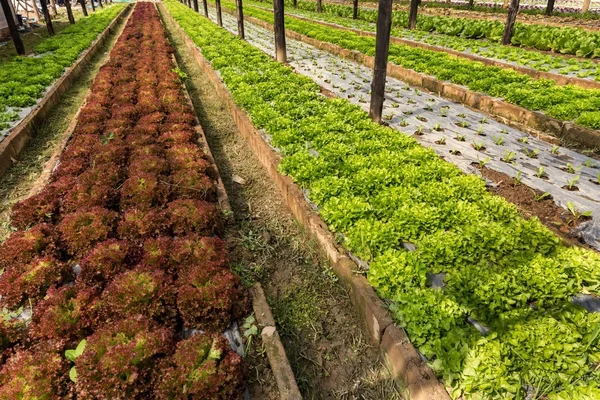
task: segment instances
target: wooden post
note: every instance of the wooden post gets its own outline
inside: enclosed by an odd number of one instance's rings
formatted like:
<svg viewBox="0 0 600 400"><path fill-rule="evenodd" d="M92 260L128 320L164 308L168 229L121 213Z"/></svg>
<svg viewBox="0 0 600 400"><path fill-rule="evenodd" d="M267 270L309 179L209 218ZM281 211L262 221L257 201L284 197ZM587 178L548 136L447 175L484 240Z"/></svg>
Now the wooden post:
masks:
<svg viewBox="0 0 600 400"><path fill-rule="evenodd" d="M198 0L193 0L193 7L195 12L198 13L199 11L199 9Z"/></svg>
<svg viewBox="0 0 600 400"><path fill-rule="evenodd" d="M274 18L274 32L276 52L276 59L278 62L285 63L287 62L286 45L285 31L284 14L284 0L273 0Z"/></svg>
<svg viewBox="0 0 600 400"><path fill-rule="evenodd" d="M376 27L376 43L373 78L371 86L371 98L369 115L376 123L381 123L382 119L382 113L385 93L386 73L389 49L392 15L392 0L379 0L377 24Z"/></svg>
<svg viewBox="0 0 600 400"><path fill-rule="evenodd" d="M86 0L79 0L80 3L82 8L82 12L85 17L89 16L88 15L86 3Z"/></svg>
<svg viewBox="0 0 600 400"><path fill-rule="evenodd" d="M510 45L514 29L514 24L515 24L519 8L519 0L511 0L511 2L508 11L508 15L502 40L502 45Z"/></svg>
<svg viewBox="0 0 600 400"><path fill-rule="evenodd" d="M209 18L208 9L207 0L202 0L203 2L203 4L204 14L206 18Z"/></svg>
<svg viewBox="0 0 600 400"><path fill-rule="evenodd" d="M13 42L16 51L18 55L25 55L25 49L23 43L21 39L15 22L13 13L11 5L9 4L10 0L0 0L1 6L4 14L7 21L8 26Z"/></svg>
<svg viewBox="0 0 600 400"><path fill-rule="evenodd" d="M50 10L52 11L54 16L58 15L57 14L57 10L56 7L55 0L50 0Z"/></svg>
<svg viewBox="0 0 600 400"><path fill-rule="evenodd" d="M589 11L589 7L590 7L591 0L584 0L583 6L582 9L582 13L585 13Z"/></svg>
<svg viewBox="0 0 600 400"><path fill-rule="evenodd" d="M238 35L241 39L245 39L244 21L242 0L236 0L237 15Z"/></svg>
<svg viewBox="0 0 600 400"><path fill-rule="evenodd" d="M555 0L548 0L547 2L547 6L545 11L545 15L550 16L552 15L555 3Z"/></svg>
<svg viewBox="0 0 600 400"><path fill-rule="evenodd" d="M68 18L70 24L75 24L75 21L72 10L70 0L65 0L65 6Z"/></svg>
<svg viewBox="0 0 600 400"><path fill-rule="evenodd" d="M98 0L98 3L101 8L103 8L102 0Z"/></svg>
<svg viewBox="0 0 600 400"><path fill-rule="evenodd" d="M297 8L297 0L293 0L293 7L296 8Z"/></svg>
<svg viewBox="0 0 600 400"><path fill-rule="evenodd" d="M222 13L220 0L216 0L216 7L217 21L218 25L222 27L223 26L222 21Z"/></svg>
<svg viewBox="0 0 600 400"><path fill-rule="evenodd" d="M473 9L474 5L474 0L469 0L468 9L471 10Z"/></svg>
<svg viewBox="0 0 600 400"><path fill-rule="evenodd" d="M90 0L91 7L93 12L95 12L95 7L94 0Z"/></svg>
<svg viewBox="0 0 600 400"><path fill-rule="evenodd" d="M317 0L317 2L316 11L320 13L322 12L322 0Z"/></svg>
<svg viewBox="0 0 600 400"><path fill-rule="evenodd" d="M358 16L358 12L359 2L358 0L353 0L353 19L355 19L356 20Z"/></svg>
<svg viewBox="0 0 600 400"><path fill-rule="evenodd" d="M411 30L416 28L417 19L418 5L418 0L411 0L410 3L409 19L408 24L408 29L412 29Z"/></svg>
<svg viewBox="0 0 600 400"><path fill-rule="evenodd" d="M42 17L40 14L39 10L37 6L36 0L31 0L32 8L34 12L36 20L39 21L41 21Z"/></svg>
<svg viewBox="0 0 600 400"><path fill-rule="evenodd" d="M47 4L47 0L41 0L40 2L42 11L43 13L48 32L51 36L55 34L52 22Z"/></svg>

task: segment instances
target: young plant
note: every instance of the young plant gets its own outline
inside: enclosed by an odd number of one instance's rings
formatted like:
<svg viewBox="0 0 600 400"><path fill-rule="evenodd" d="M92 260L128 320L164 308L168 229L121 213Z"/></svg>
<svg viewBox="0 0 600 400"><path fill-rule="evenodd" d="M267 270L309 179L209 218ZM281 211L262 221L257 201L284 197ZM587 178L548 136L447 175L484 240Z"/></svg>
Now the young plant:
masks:
<svg viewBox="0 0 600 400"><path fill-rule="evenodd" d="M549 192L545 192L540 195L536 195L536 198L535 198L537 202L547 199L551 199L552 197L550 193Z"/></svg>
<svg viewBox="0 0 600 400"><path fill-rule="evenodd" d="M502 146L504 142L504 138L501 136L493 136L492 138L495 144L501 146Z"/></svg>
<svg viewBox="0 0 600 400"><path fill-rule="evenodd" d="M577 188L576 185L578 182L580 178L580 175L576 175L573 179L567 179L567 183L566 187L570 190L574 190Z"/></svg>
<svg viewBox="0 0 600 400"><path fill-rule="evenodd" d="M515 186L520 184L522 180L522 172L518 170L514 178L513 177Z"/></svg>
<svg viewBox="0 0 600 400"><path fill-rule="evenodd" d="M558 155L559 153L560 146L556 145L553 145L552 150L551 148L551 153L555 155Z"/></svg>
<svg viewBox="0 0 600 400"><path fill-rule="evenodd" d="M512 151L506 150L504 153L503 157L500 159L504 162L508 163L512 163L516 157L516 153Z"/></svg>
<svg viewBox="0 0 600 400"><path fill-rule="evenodd" d="M79 343L75 349L69 349L65 351L65 355L66 359L74 363L78 357L82 355L85 349L87 341L84 339L79 342ZM69 372L69 379L75 383L77 382L77 374L76 367L72 366Z"/></svg>
<svg viewBox="0 0 600 400"><path fill-rule="evenodd" d="M536 172L535 175L536 177L541 178L544 176L545 172L545 168L542 166L540 166Z"/></svg>
<svg viewBox="0 0 600 400"><path fill-rule="evenodd" d="M575 205L572 201L567 203L567 208L573 217L569 222L569 223L577 220L581 218L582 217L592 217L593 213L590 211L581 212L577 210Z"/></svg>
<svg viewBox="0 0 600 400"><path fill-rule="evenodd" d="M482 168L487 164L490 162L490 157L486 157L485 159L480 159L478 156L478 163L480 167L481 168Z"/></svg>
<svg viewBox="0 0 600 400"><path fill-rule="evenodd" d="M472 145L475 150L480 151L486 150L483 142L477 142L473 141Z"/></svg>

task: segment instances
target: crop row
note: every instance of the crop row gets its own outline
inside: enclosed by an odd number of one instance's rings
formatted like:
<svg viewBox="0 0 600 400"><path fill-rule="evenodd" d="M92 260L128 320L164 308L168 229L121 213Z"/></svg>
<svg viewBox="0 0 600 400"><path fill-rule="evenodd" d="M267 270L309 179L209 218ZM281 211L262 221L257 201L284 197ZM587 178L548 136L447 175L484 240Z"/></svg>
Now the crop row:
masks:
<svg viewBox="0 0 600 400"><path fill-rule="evenodd" d="M600 70L595 62L591 60L545 53L514 46L504 46L498 43L454 36L443 35L416 30L410 30L397 26L392 29L391 36L422 42L433 45L449 48L457 51L474 53L488 58L507 61L545 72L552 71L564 75L600 80ZM376 27L374 23L342 17L328 13L320 13L298 9L288 9L287 13L324 21L347 27L371 32L375 32ZM264 7L268 5L258 1L250 1L243 5L256 5Z"/></svg>
<svg viewBox="0 0 600 400"><path fill-rule="evenodd" d="M526 24L516 23L512 40L512 44L516 46L523 46L545 51L550 51L590 58L600 57L600 33L588 31L580 28L563 27L535 24ZM499 21L490 21L465 18L442 16L434 16L419 14L417 22L417 30L467 38L486 39L492 42L500 42L504 28L504 23ZM352 6L324 3L323 12L343 17L352 17L353 13ZM392 26L408 28L408 12L400 11L394 11L392 15ZM377 9L360 8L357 18L374 23L377 19ZM312 11L316 11L316 3L308 0L297 0L297 8ZM288 7L292 6L292 0L285 0Z"/></svg>
<svg viewBox="0 0 600 400"><path fill-rule="evenodd" d="M475 176L467 176L410 137L373 123L363 111L346 100L324 98L314 82L275 62L267 55L173 0L164 2L170 12L218 72L239 106L245 109L258 129L263 129L271 144L279 149L283 157L279 167L304 189L324 220L351 252L370 263L368 279L382 297L391 300L393 316L407 331L412 341L429 360L432 367L453 390L453 395L477 398L522 396L532 388L553 398L582 398L584 393L600 394L596 365L600 360L598 337L600 317L570 303L570 297L582 291L597 293L600 283L600 255L582 249L566 247L535 218L524 220L514 206L486 191L484 182ZM475 320L488 330L484 336L469 322ZM431 284L435 277L443 277L442 288Z"/></svg>
<svg viewBox="0 0 600 400"><path fill-rule="evenodd" d="M9 122L15 121L19 119L18 109L35 105L48 86L61 76L66 68L73 64L82 52L89 47L98 36L122 10L126 6L123 4L110 6L79 20L77 24L69 26L56 35L46 39L36 46L34 56L16 56L13 60L0 64L0 131L9 127Z"/></svg>
<svg viewBox="0 0 600 400"><path fill-rule="evenodd" d="M600 129L600 90L580 88L572 85L560 86L553 81L540 79L536 80L527 75L493 66L488 66L476 61L464 60L444 53L396 44L390 44L388 61L399 66L432 76L442 80L465 86L474 91L501 98L508 102L521 106L530 110L542 111L557 119L569 121L594 129ZM375 37L361 36L355 33L288 16L286 16L286 29L291 30L315 39L334 44L346 49L355 50L370 56L375 55ZM271 12L251 6L245 8L245 14L272 23L273 16ZM225 1L221 3L227 7L234 8L234 2Z"/></svg>
<svg viewBox="0 0 600 400"><path fill-rule="evenodd" d="M0 247L0 264L4 271L0 277L0 303L5 309L0 328L3 367L0 371L0 399L108 398L145 399L201 398L230 399L238 397L244 387L245 365L221 333L248 310L247 299L238 279L229 269L225 243L218 236L222 218L216 203L213 167L197 145L196 120L182 90L181 82L171 58L173 50L168 43L154 4L139 2L106 63L96 77L73 134L50 181L41 192L13 206L10 223L17 229Z"/></svg>

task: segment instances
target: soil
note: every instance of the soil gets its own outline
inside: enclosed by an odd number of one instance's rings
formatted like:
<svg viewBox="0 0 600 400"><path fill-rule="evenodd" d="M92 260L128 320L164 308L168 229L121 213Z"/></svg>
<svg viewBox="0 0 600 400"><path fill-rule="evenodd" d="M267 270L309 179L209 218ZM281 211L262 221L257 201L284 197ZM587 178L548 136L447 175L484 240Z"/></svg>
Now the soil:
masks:
<svg viewBox="0 0 600 400"><path fill-rule="evenodd" d="M588 218L582 217L573 221L573 215L568 211L557 205L550 196L542 197L543 193L528 186L521 183L515 184L514 179L503 173L485 167L481 168L478 164L474 163L472 165L478 168L482 176L496 183L497 187L490 187L489 191L504 198L517 206L525 218L529 218L535 216L539 218L541 222L566 241L567 243L575 245L582 245L582 242L570 232Z"/></svg>
<svg viewBox="0 0 600 400"><path fill-rule="evenodd" d="M275 318L277 327L303 397L307 399L400 399L404 397L384 365L378 349L362 334L349 297L315 244L297 222L282 200L280 194L243 138L239 134L227 108L218 96L209 80L202 73L181 39L167 21L167 32L175 48L178 61L188 76L186 83L228 193L236 223L229 228L227 236L233 268L247 286L257 281L262 285ZM278 397L273 378L259 342L254 342L250 347L250 392L253 399L274 399Z"/></svg>

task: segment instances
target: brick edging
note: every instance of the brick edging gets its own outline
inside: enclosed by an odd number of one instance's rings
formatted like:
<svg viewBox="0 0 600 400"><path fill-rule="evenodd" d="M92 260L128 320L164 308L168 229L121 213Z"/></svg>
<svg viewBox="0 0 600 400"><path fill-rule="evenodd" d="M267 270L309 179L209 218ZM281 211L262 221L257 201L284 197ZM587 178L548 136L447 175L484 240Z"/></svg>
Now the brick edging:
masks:
<svg viewBox="0 0 600 400"><path fill-rule="evenodd" d="M505 124L528 133L542 140L553 141L547 137L549 133L556 137L579 143L592 148L600 147L600 132L576 124L572 122L559 120L538 111L533 111L481 93L475 92L463 86L439 80L435 77L404 68L392 63L388 63L387 70L388 75L429 92L459 103L482 112L496 119ZM292 39L300 41L350 60L361 63L369 68L373 67L374 57L363 54L355 50L348 50L336 45L317 40L290 30L286 30L286 36ZM273 30L273 24L245 15L245 20L269 30ZM226 7L222 7L223 11L233 15L234 12Z"/></svg>
<svg viewBox="0 0 600 400"><path fill-rule="evenodd" d="M131 10L132 6L128 4L93 42L65 72L61 77L56 80L43 98L38 102L34 108L21 122L11 129L4 139L0 143L0 177L4 174L17 158L26 145L29 139L33 134L36 127L42 124L45 118L50 114L65 92L71 87L73 83L81 74L84 68L93 58L115 28Z"/></svg>
<svg viewBox="0 0 600 400"><path fill-rule="evenodd" d="M236 105L228 89L198 48L161 4L161 14L172 22L190 50L195 60L209 79L219 95L227 105L239 131L245 138L270 177L281 192L283 199L296 218L317 242L326 254L336 274L349 293L356 312L361 316L360 321L371 340L379 346L384 355L390 371L407 387L412 399L426 400L451 399L443 385L438 381L433 372L423 361L403 330L395 325L388 310L364 276L352 273L359 268L348 256L346 250L336 242L335 238L319 215L309 207L300 189L290 177L279 174L277 166L282 158L271 149L253 125L247 114Z"/></svg>

